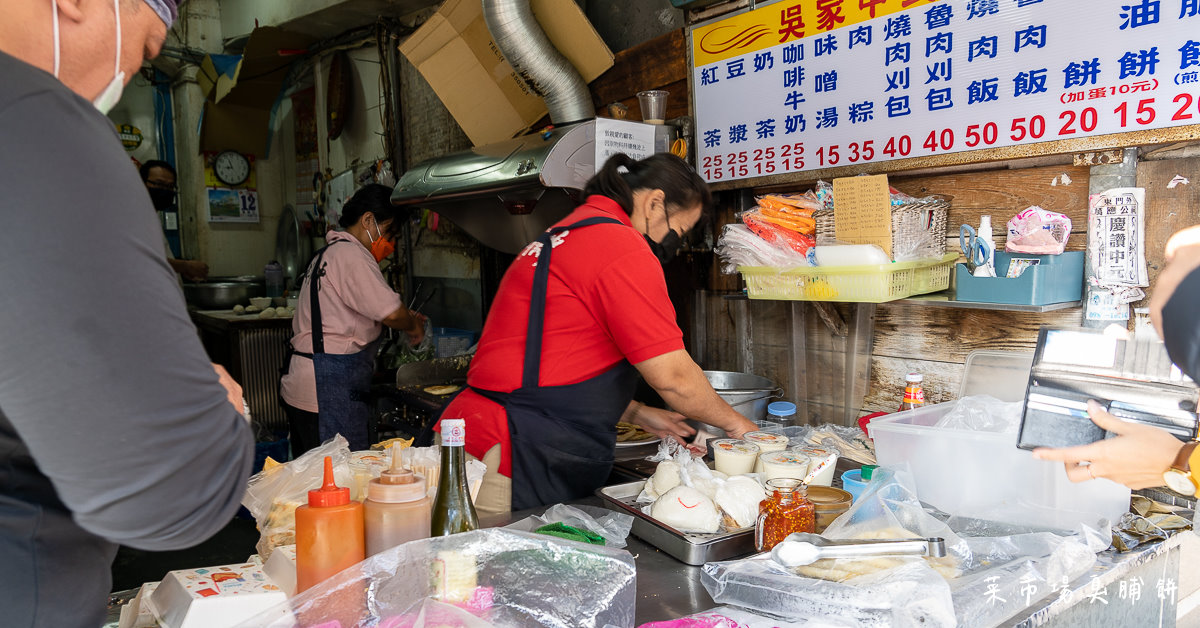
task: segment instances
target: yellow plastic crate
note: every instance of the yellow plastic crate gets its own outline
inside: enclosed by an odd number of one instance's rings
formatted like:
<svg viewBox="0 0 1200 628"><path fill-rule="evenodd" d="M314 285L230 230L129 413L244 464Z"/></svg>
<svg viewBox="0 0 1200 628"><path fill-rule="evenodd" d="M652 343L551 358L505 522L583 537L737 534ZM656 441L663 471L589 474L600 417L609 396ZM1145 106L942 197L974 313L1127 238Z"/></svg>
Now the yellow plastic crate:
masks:
<svg viewBox="0 0 1200 628"><path fill-rule="evenodd" d="M957 251L934 259L878 265L827 267L805 267L783 270L771 267L738 267L747 285L748 296L753 299L819 301L862 302L879 303L947 289L954 264L958 257Z"/></svg>

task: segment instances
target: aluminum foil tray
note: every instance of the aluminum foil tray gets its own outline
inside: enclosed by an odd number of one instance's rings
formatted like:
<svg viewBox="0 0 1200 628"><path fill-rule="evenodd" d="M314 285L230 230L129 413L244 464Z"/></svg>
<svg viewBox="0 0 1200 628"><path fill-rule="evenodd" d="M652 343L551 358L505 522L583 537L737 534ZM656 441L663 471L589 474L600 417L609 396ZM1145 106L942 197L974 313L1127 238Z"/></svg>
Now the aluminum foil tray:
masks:
<svg viewBox="0 0 1200 628"><path fill-rule="evenodd" d="M696 565L748 555L754 552L754 529L750 528L735 532L706 534L681 532L646 515L635 501L646 481L640 480L597 489L596 493L609 509L634 516L632 533L639 538L675 558L689 565Z"/></svg>

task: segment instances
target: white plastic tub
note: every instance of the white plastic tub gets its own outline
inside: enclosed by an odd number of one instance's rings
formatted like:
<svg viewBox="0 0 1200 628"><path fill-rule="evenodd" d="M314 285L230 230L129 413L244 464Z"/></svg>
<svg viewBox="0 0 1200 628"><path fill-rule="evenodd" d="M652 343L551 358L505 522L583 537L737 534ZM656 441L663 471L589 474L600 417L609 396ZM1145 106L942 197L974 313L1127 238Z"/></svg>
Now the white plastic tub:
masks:
<svg viewBox="0 0 1200 628"><path fill-rule="evenodd" d="M1050 528L1074 529L1080 522L1094 527L1101 518L1114 522L1129 508L1130 489L1104 479L1075 484L1067 479L1062 464L1033 459L1031 452L1016 448L1016 435L932 427L955 405L949 402L877 418L869 422L869 432L875 443L878 462L881 466L903 467L906 463L914 476L920 500L952 515Z"/></svg>

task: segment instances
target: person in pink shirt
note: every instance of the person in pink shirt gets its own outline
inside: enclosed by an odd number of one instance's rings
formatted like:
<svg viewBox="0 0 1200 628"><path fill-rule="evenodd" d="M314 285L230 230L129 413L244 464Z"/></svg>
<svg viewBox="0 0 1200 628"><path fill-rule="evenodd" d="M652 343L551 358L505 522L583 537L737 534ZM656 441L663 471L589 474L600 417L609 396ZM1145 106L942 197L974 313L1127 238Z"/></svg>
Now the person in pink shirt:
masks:
<svg viewBox="0 0 1200 628"><path fill-rule="evenodd" d="M409 311L397 293L386 283L378 264L395 250L395 232L408 216L408 210L390 204L390 187L371 183L358 191L344 206L339 223L343 231L330 231L326 236L327 246L319 251L310 264L298 296L299 301L293 324L288 371L281 380L281 394L288 419L293 458L298 456L340 433L348 440L351 450L368 449L369 386L383 325L404 331L414 345L423 339L425 316Z"/></svg>

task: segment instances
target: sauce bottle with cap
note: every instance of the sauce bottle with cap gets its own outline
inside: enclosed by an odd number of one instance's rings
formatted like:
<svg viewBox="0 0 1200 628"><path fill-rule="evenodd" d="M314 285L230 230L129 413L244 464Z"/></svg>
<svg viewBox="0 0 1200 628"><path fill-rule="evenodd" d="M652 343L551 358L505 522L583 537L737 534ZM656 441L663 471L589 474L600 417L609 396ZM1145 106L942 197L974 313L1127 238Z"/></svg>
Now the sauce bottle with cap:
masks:
<svg viewBox="0 0 1200 628"><path fill-rule="evenodd" d="M351 500L349 487L337 487L334 478L332 460L328 455L324 460L323 487L308 492L308 504L298 507L295 512L296 564L296 592L299 593L360 562L365 559L363 505Z"/></svg>
<svg viewBox="0 0 1200 628"><path fill-rule="evenodd" d="M372 556L400 544L429 537L432 501L427 495L427 486L424 479L402 466L399 448L393 447L391 468L381 473L379 478L370 480L367 487L367 498L364 504L364 513L367 557Z"/></svg>

